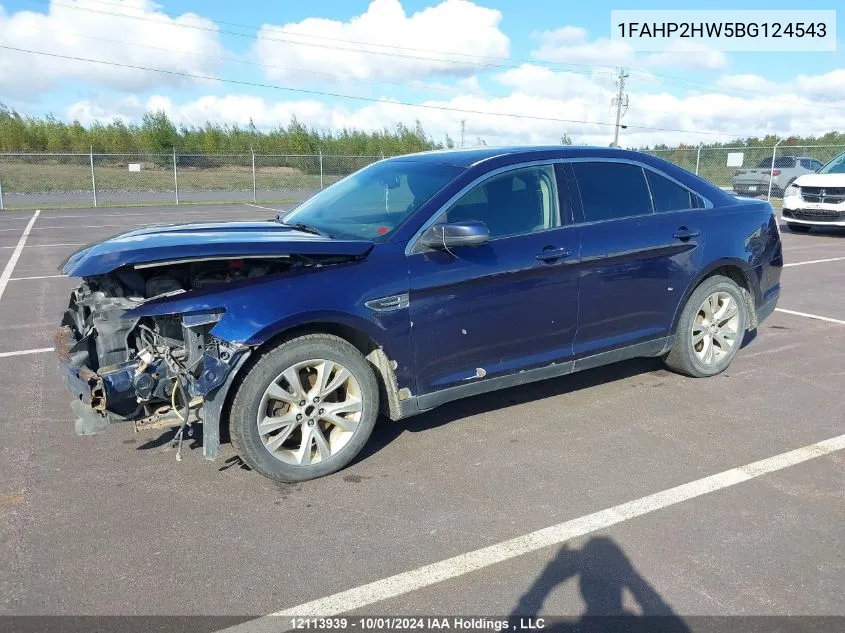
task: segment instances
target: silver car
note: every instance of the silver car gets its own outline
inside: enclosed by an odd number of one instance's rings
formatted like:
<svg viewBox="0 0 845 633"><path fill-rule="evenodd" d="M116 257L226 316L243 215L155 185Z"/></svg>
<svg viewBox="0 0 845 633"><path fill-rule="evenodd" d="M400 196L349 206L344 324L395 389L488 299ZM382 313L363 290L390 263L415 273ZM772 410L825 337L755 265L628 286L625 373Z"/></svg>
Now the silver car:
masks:
<svg viewBox="0 0 845 633"><path fill-rule="evenodd" d="M823 163L811 157L787 156L775 157L774 166L770 157L760 161L756 168L736 170L733 180L733 189L738 195L755 196L769 193L769 176L770 170L772 175L771 194L776 197L782 197L784 191L798 177L807 174L814 173L823 166Z"/></svg>

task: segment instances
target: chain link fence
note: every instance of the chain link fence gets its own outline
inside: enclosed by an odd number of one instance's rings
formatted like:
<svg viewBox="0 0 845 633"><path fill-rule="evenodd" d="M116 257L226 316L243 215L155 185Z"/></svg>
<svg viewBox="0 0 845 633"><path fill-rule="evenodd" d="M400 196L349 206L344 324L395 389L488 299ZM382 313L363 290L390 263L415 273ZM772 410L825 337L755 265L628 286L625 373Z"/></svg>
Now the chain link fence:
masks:
<svg viewBox="0 0 845 633"><path fill-rule="evenodd" d="M90 152L76 154L16 153L0 154L0 210L11 209L235 202L289 204L303 200L317 191L383 157L375 156L304 154L214 154L174 153L107 154ZM709 147L650 150L645 152L669 161L703 177L723 189L745 195L778 198L794 177L814 171L845 150L845 146L803 146L779 144L767 147Z"/></svg>
<svg viewBox="0 0 845 633"><path fill-rule="evenodd" d="M205 203L229 203L233 202L289 204L305 199L317 191L383 157L351 155L222 154L174 153L107 154L103 153L0 153L0 210L43 208Z"/></svg>
<svg viewBox="0 0 845 633"><path fill-rule="evenodd" d="M748 196L779 198L791 181L803 174L812 173L844 151L845 145L825 145L815 146L778 144L777 146L747 147L707 147L646 150L645 153L662 158L698 175L725 190Z"/></svg>

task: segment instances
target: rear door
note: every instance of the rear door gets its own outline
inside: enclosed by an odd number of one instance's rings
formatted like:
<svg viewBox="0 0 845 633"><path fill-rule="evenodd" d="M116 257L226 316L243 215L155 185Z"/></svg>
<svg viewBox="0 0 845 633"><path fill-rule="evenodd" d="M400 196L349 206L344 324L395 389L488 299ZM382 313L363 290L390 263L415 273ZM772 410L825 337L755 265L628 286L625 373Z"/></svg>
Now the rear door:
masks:
<svg viewBox="0 0 845 633"><path fill-rule="evenodd" d="M669 336L673 317L684 292L700 265L702 236L700 232L705 203L699 196L666 175L636 163L616 160L587 160L568 163L577 184L578 211L582 229L579 324L574 346L575 357L584 357Z"/></svg>
<svg viewBox="0 0 845 633"><path fill-rule="evenodd" d="M577 325L579 228L572 224L572 208L564 182L558 182L553 164L514 168L489 176L456 199L435 221L448 222L472 220L484 222L490 233L490 241L483 246L433 250L412 246L408 258L412 333L419 392L423 394L570 359Z"/></svg>

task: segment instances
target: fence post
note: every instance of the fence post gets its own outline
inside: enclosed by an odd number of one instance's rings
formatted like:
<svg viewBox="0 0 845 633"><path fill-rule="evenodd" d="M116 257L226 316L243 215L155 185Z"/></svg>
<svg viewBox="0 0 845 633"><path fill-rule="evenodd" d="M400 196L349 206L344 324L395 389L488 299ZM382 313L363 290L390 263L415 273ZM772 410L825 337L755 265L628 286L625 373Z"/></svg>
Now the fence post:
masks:
<svg viewBox="0 0 845 633"><path fill-rule="evenodd" d="M178 186L177 165L177 161L176 157L175 146L174 146L172 155L173 161L174 182L175 186L175 191L176 205L179 206L179 191Z"/></svg>
<svg viewBox="0 0 845 633"><path fill-rule="evenodd" d="M93 146L90 146L89 156L90 158L90 165L92 182L93 198L95 208L98 206L97 201L97 196L95 174L93 156Z"/></svg>
<svg viewBox="0 0 845 633"><path fill-rule="evenodd" d="M323 189L323 159L322 152L323 151L319 150L319 160L320 182L320 189Z"/></svg>
<svg viewBox="0 0 845 633"><path fill-rule="evenodd" d="M4 209L3 192L2 187L2 183L0 180L0 211L3 211Z"/></svg>
<svg viewBox="0 0 845 633"><path fill-rule="evenodd" d="M254 149L251 149L252 157L252 170L253 192L253 201L257 203L256 173L255 166L255 154Z"/></svg>
<svg viewBox="0 0 845 633"><path fill-rule="evenodd" d="M699 173L700 156L703 143L700 143L697 150L696 166L695 171L695 175L698 175Z"/></svg>
<svg viewBox="0 0 845 633"><path fill-rule="evenodd" d="M768 185L767 201L770 201L772 188L773 179L774 175L773 174L777 148L783 139L779 139L775 144L773 148L771 163L770 168L769 187Z"/></svg>

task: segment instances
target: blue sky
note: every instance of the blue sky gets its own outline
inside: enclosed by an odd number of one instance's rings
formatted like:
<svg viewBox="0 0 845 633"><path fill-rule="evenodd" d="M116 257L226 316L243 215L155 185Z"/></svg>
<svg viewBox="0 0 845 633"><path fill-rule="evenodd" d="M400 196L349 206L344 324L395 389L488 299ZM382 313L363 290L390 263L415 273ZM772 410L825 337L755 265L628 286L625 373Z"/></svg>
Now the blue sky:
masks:
<svg viewBox="0 0 845 633"><path fill-rule="evenodd" d="M242 124L251 117L262 128L286 123L292 114L311 125L326 128L345 126L375 128L420 119L433 136L456 135L464 119L470 138L492 142L553 142L566 133L577 141L605 143L614 87L613 68L621 64L631 69L627 134L632 143L689 142L741 135L818 133L845 128L845 52L758 53L704 50L666 54L635 53L608 41L611 9L678 8L673 2L532 2L509 0L398 0L290 2L236 2L185 0L62 0L42 1L0 0L0 45L298 89L435 105L443 110L425 110L259 87L205 81L0 50L0 100L22 112L78 119L86 123L118 117L136 121L147 108L162 108L180 123L201 125L207 120ZM741 9L790 9L796 6L781 0L748 0ZM449 108L527 115L534 120L448 112ZM734 3L708 3L689 8L737 9ZM836 2L817 2L812 9L836 9ZM259 31L260 25L272 25L274 30ZM200 23L183 14L201 15Z"/></svg>

